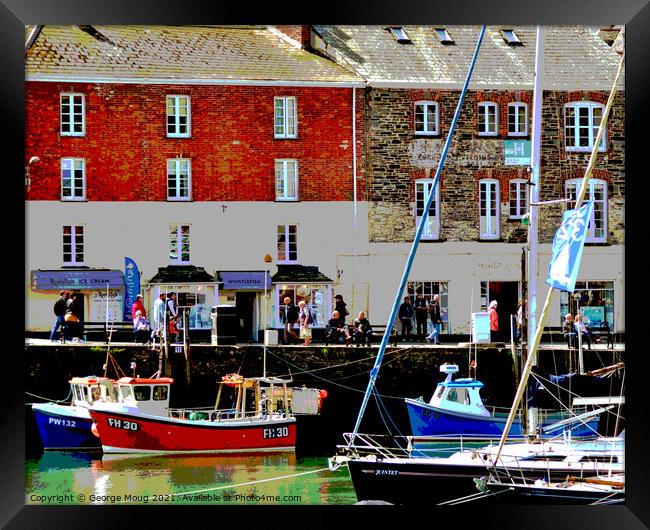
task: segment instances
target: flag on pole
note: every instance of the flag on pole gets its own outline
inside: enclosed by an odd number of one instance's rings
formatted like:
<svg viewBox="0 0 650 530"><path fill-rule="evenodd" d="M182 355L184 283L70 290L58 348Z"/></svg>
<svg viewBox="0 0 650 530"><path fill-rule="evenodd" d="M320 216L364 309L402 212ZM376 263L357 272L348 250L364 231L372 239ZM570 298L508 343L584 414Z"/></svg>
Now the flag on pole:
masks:
<svg viewBox="0 0 650 530"><path fill-rule="evenodd" d="M563 221L554 238L552 249L552 257L548 272L548 277L546 281L552 288L573 292L575 288L579 267L583 251L587 228L594 210L594 202L593 199L578 209L568 210L563 214Z"/></svg>
<svg viewBox="0 0 650 530"><path fill-rule="evenodd" d="M129 257L125 257L125 281L126 291L124 313L124 320L131 320L131 307L140 291L140 276L138 268L134 260Z"/></svg>

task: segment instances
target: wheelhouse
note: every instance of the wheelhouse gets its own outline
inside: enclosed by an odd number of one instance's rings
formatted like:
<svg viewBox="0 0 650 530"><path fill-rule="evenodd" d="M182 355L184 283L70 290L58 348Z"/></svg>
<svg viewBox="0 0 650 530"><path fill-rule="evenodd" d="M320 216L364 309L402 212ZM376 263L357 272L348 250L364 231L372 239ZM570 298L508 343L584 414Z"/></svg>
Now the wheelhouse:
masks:
<svg viewBox="0 0 650 530"><path fill-rule="evenodd" d="M69 382L72 394L72 405L87 408L97 401L113 402L117 401L117 392L114 380L103 377L90 376L86 377L74 377Z"/></svg>
<svg viewBox="0 0 650 530"><path fill-rule="evenodd" d="M174 380L166 377L154 379L124 377L117 381L120 401L126 405L136 407L144 413L153 415L166 416L169 408L170 386Z"/></svg>

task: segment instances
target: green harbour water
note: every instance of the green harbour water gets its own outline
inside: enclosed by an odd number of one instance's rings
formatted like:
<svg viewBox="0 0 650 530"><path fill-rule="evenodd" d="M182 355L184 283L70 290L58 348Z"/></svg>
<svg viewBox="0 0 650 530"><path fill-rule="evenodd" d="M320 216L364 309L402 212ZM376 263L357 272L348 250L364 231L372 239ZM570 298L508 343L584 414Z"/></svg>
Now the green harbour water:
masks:
<svg viewBox="0 0 650 530"><path fill-rule="evenodd" d="M215 455L152 456L132 455L104 455L100 453L46 452L39 457L26 460L25 473L25 505L32 505L225 505L351 505L357 501L347 468L343 466L335 471L329 471L326 457L297 458L295 453L278 453L219 456Z"/></svg>

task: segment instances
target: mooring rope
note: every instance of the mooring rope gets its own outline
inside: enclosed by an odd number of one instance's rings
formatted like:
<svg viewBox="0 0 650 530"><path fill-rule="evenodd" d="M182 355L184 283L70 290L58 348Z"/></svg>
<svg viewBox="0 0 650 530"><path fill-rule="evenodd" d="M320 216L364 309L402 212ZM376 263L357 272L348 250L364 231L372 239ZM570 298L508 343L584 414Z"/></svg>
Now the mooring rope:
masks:
<svg viewBox="0 0 650 530"><path fill-rule="evenodd" d="M171 496L174 497L186 495L193 495L213 491L242 487L242 486L253 485L273 481L286 479L327 471L331 471L328 466L320 469L303 472L291 475L287 475L252 481L231 485L218 486L213 488L209 488L187 492L172 493Z"/></svg>
<svg viewBox="0 0 650 530"><path fill-rule="evenodd" d="M65 398L61 400L55 400L48 398L40 396L24 391L25 394L30 396L35 397L48 402L56 403L65 402L69 400L71 396L72 392L72 388L70 388L69 392L66 398Z"/></svg>

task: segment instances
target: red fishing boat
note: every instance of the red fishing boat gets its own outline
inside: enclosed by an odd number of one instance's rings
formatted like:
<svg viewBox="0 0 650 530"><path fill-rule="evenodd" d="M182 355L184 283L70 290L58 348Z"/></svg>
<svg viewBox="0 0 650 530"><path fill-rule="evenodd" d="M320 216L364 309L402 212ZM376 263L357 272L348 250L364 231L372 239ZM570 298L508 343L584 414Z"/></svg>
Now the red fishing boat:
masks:
<svg viewBox="0 0 650 530"><path fill-rule="evenodd" d="M263 377L245 378L237 374L222 377L214 407L198 409L168 409L166 414L149 414L141 404L143 400L163 400L163 394L156 396L151 392L150 381L136 378L123 378L117 382L124 399L119 403L97 403L91 407L90 414L105 453L211 453L275 451L294 451L296 440L296 414L317 414L320 409L320 401L326 395L317 389L293 388L287 386L288 381L277 378ZM228 401L231 406L219 408L221 401Z"/></svg>

